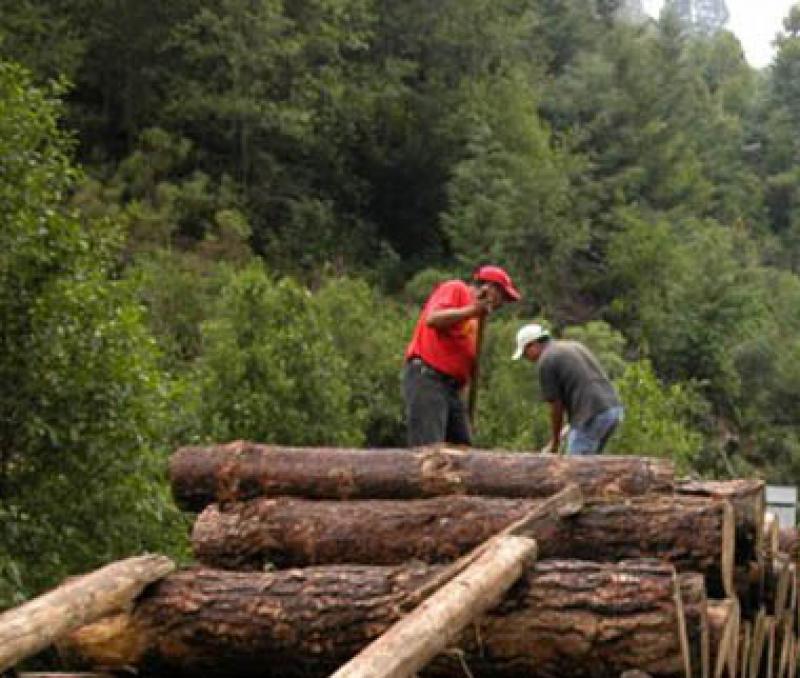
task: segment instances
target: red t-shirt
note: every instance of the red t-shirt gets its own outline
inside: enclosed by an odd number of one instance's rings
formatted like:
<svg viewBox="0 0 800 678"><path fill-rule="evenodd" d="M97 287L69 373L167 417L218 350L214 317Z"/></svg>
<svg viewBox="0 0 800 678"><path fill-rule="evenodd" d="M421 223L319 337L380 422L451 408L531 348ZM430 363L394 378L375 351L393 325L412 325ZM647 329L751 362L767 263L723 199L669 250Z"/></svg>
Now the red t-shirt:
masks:
<svg viewBox="0 0 800 678"><path fill-rule="evenodd" d="M478 319L472 318L459 322L446 329L442 330L427 326L425 321L429 313L436 310L467 307L475 302L475 290L460 280L452 280L440 284L431 295L425 304L420 315L411 340L406 350L405 356L407 360L413 357L418 357L435 369L454 378L463 384L469 381L476 355Z"/></svg>

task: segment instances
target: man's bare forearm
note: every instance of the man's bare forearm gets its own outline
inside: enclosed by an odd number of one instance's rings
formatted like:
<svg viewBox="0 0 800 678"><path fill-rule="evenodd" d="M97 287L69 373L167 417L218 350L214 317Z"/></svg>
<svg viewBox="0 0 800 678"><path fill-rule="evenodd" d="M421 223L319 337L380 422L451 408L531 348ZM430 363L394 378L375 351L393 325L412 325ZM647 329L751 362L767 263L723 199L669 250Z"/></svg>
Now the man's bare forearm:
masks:
<svg viewBox="0 0 800 678"><path fill-rule="evenodd" d="M466 307L451 309L444 309L431 312L426 319L426 325L440 330L446 329L458 323L471 318L480 316L484 314L484 306L480 304L474 304Z"/></svg>

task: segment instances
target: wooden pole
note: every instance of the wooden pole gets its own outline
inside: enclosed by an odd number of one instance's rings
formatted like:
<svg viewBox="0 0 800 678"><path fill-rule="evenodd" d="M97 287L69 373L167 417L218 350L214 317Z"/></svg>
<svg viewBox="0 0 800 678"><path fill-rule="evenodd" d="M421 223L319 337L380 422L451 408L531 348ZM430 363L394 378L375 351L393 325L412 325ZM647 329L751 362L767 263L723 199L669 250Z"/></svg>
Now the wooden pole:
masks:
<svg viewBox="0 0 800 678"><path fill-rule="evenodd" d="M524 536L535 539L537 534L543 530L552 530L561 518L576 514L583 506L583 497L577 485L569 485L560 492L542 503L530 512L504 529L492 538L486 541L461 558L442 570L422 586L410 594L403 603L405 608L413 607L461 573L484 554L496 542L510 535Z"/></svg>
<svg viewBox="0 0 800 678"><path fill-rule="evenodd" d="M61 636L89 623L124 609L148 584L169 574L175 567L171 559L158 555L144 555L113 563L96 571L71 580L52 591L18 607L5 612L0 617L0 673L23 659L34 654L50 645Z"/></svg>
<svg viewBox="0 0 800 678"><path fill-rule="evenodd" d="M480 371L480 366L483 344L483 338L486 321L486 316L479 316L476 338L475 358L469 384L468 397L468 415L471 432L474 433L476 429L476 419L478 392L478 386Z"/></svg>
<svg viewBox="0 0 800 678"><path fill-rule="evenodd" d="M527 565L535 560L536 548L535 541L524 537L504 536L498 541L488 544L481 557L459 575L421 604L418 608L398 622L353 659L333 674L332 678L409 678L454 641L459 633L474 619L499 602L503 594L520 577Z"/></svg>
<svg viewBox="0 0 800 678"><path fill-rule="evenodd" d="M691 678L709 678L710 661L708 603L703 575L696 573L686 573L678 575L678 582L682 604L686 637L691 665Z"/></svg>
<svg viewBox="0 0 800 678"><path fill-rule="evenodd" d="M723 678L723 674L728 678L735 678L739 639L739 615L738 604L735 598L725 599L726 600L709 601L708 612L711 652L711 678Z"/></svg>
<svg viewBox="0 0 800 678"><path fill-rule="evenodd" d="M752 623L748 621L744 621L741 627L739 647L739 676L742 678L749 678L749 664L752 639Z"/></svg>

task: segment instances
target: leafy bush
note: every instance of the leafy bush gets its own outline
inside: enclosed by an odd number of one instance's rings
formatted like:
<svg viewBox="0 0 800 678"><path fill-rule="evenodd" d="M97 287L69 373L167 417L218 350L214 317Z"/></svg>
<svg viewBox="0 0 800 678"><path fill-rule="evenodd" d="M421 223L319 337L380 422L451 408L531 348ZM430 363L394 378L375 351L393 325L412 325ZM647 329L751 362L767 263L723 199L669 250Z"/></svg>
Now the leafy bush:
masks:
<svg viewBox="0 0 800 678"><path fill-rule="evenodd" d="M213 317L203 327L204 352L198 361L198 379L201 385L198 435L219 441L243 438L265 442L304 445L360 445L363 441L367 407L354 399L346 359L338 352L329 315L318 310L310 292L288 278L272 279L260 265L254 264L233 276L223 291Z"/></svg>
<svg viewBox="0 0 800 678"><path fill-rule="evenodd" d="M395 302L380 295L362 281L345 278L330 278L314 296L314 304L319 310L332 337L336 351L347 363L347 379L351 395L349 411L365 411L364 437L366 446L401 446L405 444L404 408L400 384L400 376L406 344L410 339L414 318Z"/></svg>
<svg viewBox="0 0 800 678"><path fill-rule="evenodd" d="M701 433L692 428L692 422L705 412L705 402L686 384L661 385L648 360L629 363L616 385L625 409L625 420L609 442L607 453L671 458L682 473L690 470L701 448L703 439Z"/></svg>

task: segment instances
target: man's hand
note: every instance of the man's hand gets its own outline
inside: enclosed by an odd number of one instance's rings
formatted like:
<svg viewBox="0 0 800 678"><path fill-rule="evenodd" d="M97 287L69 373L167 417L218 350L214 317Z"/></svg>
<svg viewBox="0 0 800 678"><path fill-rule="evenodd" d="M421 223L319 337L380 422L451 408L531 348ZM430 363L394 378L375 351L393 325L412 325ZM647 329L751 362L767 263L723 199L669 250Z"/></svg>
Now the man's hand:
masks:
<svg viewBox="0 0 800 678"><path fill-rule="evenodd" d="M491 298L482 291L477 296L474 306L474 317L484 317L490 314L494 309L494 304Z"/></svg>

